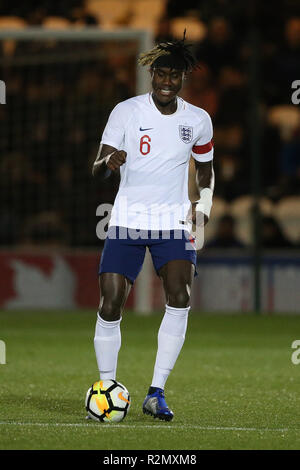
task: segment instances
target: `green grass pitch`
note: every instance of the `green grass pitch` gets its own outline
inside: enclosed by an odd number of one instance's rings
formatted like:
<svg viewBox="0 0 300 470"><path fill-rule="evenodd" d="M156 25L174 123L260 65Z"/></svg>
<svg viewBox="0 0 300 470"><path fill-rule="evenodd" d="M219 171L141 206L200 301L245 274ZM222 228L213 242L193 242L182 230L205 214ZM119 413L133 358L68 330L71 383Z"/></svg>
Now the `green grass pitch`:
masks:
<svg viewBox="0 0 300 470"><path fill-rule="evenodd" d="M157 336L161 315L154 314L146 318L126 311L122 321L122 345L119 357L118 378L130 391L132 402L130 412L124 421L116 425L87 422L85 418L84 400L87 389L98 377L93 345L93 339L96 314L88 311L62 312L0 312L0 339L6 342L7 363L0 366L0 449L101 449L105 450L156 449L300 449L300 366L292 363L292 342L300 337L300 317L291 316L221 315L206 315L191 313L184 347L166 386L167 402L174 412L174 420L168 424L142 414L141 406L151 380L156 351Z"/></svg>

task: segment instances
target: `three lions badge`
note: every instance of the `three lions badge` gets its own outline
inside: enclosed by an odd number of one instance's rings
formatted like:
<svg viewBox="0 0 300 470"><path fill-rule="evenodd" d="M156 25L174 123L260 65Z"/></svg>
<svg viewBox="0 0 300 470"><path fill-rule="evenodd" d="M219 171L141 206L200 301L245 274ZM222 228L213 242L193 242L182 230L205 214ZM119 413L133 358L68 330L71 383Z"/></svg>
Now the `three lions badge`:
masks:
<svg viewBox="0 0 300 470"><path fill-rule="evenodd" d="M193 137L193 128L189 126L179 125L179 135L182 141L187 144L191 142Z"/></svg>

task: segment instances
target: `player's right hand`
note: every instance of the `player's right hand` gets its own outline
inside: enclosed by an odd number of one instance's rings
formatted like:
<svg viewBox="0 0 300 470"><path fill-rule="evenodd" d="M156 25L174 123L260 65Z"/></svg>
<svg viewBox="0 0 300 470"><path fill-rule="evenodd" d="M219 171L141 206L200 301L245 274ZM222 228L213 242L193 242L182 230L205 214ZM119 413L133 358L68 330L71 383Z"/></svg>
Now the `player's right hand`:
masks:
<svg viewBox="0 0 300 470"><path fill-rule="evenodd" d="M116 151L114 152L106 158L106 164L109 169L113 171L115 171L121 167L126 161L127 154L125 151L121 150L120 151Z"/></svg>

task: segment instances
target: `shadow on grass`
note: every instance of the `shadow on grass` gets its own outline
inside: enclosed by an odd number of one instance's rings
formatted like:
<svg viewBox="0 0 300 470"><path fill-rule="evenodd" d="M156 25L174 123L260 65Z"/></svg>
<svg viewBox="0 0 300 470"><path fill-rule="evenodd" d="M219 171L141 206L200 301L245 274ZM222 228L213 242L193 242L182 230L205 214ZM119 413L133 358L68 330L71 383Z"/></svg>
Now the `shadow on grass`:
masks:
<svg viewBox="0 0 300 470"><path fill-rule="evenodd" d="M43 418L59 420L61 417L68 418L75 417L85 419L85 408L83 399L76 398L59 397L55 398L51 397L47 397L47 394L38 396L30 396L24 397L24 395L12 394L6 395L2 395L1 400L1 405L2 409L11 409L12 412L9 413L10 421L16 419L21 420L30 416L36 418L37 416L42 420Z"/></svg>

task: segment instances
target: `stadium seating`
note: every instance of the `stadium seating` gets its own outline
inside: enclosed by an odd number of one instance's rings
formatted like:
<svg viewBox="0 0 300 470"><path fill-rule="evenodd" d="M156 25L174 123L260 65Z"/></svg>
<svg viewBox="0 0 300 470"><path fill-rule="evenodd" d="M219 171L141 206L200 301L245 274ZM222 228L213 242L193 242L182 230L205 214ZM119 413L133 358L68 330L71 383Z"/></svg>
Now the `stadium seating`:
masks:
<svg viewBox="0 0 300 470"><path fill-rule="evenodd" d="M0 16L0 28L3 29L17 29L26 27L27 23L26 22L24 19L16 16Z"/></svg>
<svg viewBox="0 0 300 470"><path fill-rule="evenodd" d="M208 241L214 236L216 229L217 228L219 219L224 215L228 213L229 213L229 205L226 201L221 198L217 196L215 196L213 200L213 205L211 211L209 223L206 225L205 230L205 240Z"/></svg>
<svg viewBox="0 0 300 470"><path fill-rule="evenodd" d="M153 32L155 31L158 20L162 17L165 7L165 0L140 0L138 1L131 2L132 13L132 17L130 20L130 27L140 29L145 29L150 30Z"/></svg>
<svg viewBox="0 0 300 470"><path fill-rule="evenodd" d="M206 34L206 28L204 24L196 18L192 16L188 16L186 17L179 17L175 18L170 21L171 32L174 37L178 39L182 39L184 29L186 28L189 40L194 42L203 40Z"/></svg>
<svg viewBox="0 0 300 470"><path fill-rule="evenodd" d="M49 16L44 19L43 24L42 22L43 27L51 29L65 29L70 27L71 25L71 23L66 18L60 17Z"/></svg>
<svg viewBox="0 0 300 470"><path fill-rule="evenodd" d="M251 211L254 201L253 197L249 195L245 195L238 198L231 202L230 207L230 212L232 216L236 219L236 229L238 237L247 245L251 244L252 238L252 232ZM260 210L263 215L274 215L274 207L272 201L265 197L260 198Z"/></svg>
<svg viewBox="0 0 300 470"><path fill-rule="evenodd" d="M127 0L88 0L86 3L86 10L90 13L94 15L97 19L102 28L107 29L112 29L121 19L126 17L129 12L130 8L130 2Z"/></svg>
<svg viewBox="0 0 300 470"><path fill-rule="evenodd" d="M283 140L287 140L292 134L300 124L300 111L297 106L291 105L280 105L278 106L274 106L269 109L268 116L269 123L279 128L281 137Z"/></svg>
<svg viewBox="0 0 300 470"><path fill-rule="evenodd" d="M287 236L292 242L299 243L300 239L300 196L291 196L283 198L279 201L276 207L276 215L284 231Z"/></svg>
<svg viewBox="0 0 300 470"><path fill-rule="evenodd" d="M16 29L25 28L27 24L25 20L19 17L15 16L0 16L0 29ZM7 39L2 41L2 51L5 57L10 56L14 54L16 46L16 41L15 41L11 39Z"/></svg>
<svg viewBox="0 0 300 470"><path fill-rule="evenodd" d="M97 19L102 28L107 29L111 29L115 26L129 26L132 28L149 30L153 32L155 31L158 20L163 14L166 2L165 0L88 0L86 4L86 8L88 12L93 14Z"/></svg>

